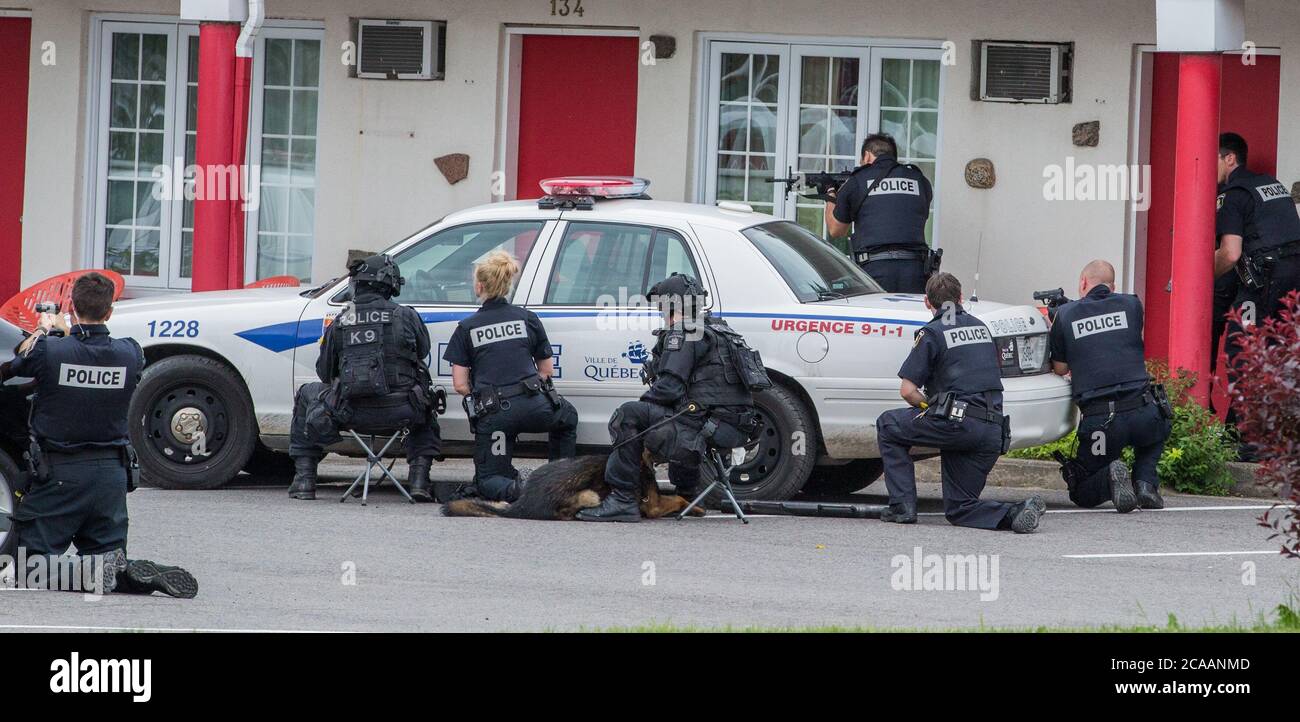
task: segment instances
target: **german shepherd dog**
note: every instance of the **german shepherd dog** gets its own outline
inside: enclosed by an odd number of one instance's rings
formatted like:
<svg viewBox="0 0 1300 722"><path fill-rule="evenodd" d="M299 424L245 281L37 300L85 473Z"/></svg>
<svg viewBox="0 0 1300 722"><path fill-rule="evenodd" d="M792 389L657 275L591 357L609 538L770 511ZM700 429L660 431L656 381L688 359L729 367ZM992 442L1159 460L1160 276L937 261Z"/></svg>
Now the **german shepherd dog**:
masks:
<svg viewBox="0 0 1300 722"><path fill-rule="evenodd" d="M608 455L577 457L548 463L536 469L528 478L520 498L512 503L489 501L471 498L453 500L444 505L442 512L445 516L474 517L494 517L537 520L572 521L581 509L596 507L611 491L604 477ZM679 514L690 502L679 496L660 496L651 460L643 455L640 476L641 488L640 511L644 518L655 519ZM692 516L704 516L704 511L698 507L691 511Z"/></svg>

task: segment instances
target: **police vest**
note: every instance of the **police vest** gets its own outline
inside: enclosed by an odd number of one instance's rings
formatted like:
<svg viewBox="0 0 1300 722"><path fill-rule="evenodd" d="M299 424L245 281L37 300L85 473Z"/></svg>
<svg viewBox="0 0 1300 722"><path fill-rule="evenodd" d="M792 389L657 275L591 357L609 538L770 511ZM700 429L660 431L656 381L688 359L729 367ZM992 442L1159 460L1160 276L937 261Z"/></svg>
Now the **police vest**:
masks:
<svg viewBox="0 0 1300 722"><path fill-rule="evenodd" d="M529 311L499 299L488 301L475 313L460 322L468 337L473 387L475 391L511 385L536 376L538 372L533 355L534 338L529 326Z"/></svg>
<svg viewBox="0 0 1300 722"><path fill-rule="evenodd" d="M128 408L143 366L143 355L139 345L132 339L112 339L104 326L80 327L85 331L84 338L74 335L62 338L47 337L40 343L44 344L44 372L39 378L32 414L32 432L45 449L64 452L103 446L124 446L129 443Z"/></svg>
<svg viewBox="0 0 1300 722"><path fill-rule="evenodd" d="M360 399L382 397L390 394L409 391L422 377L423 366L418 358L413 338L405 333L406 323L400 311L401 307L390 300L378 297L357 303L338 317L332 327L334 347L339 355L339 379L341 396L346 399Z"/></svg>
<svg viewBox="0 0 1300 722"><path fill-rule="evenodd" d="M949 391L956 392L960 399L969 400L987 392L1002 391L1001 372L993 336L984 323L968 313L959 310L948 324L944 323L945 314L940 314L923 329L937 339L941 350L931 377L926 384L927 395L932 398Z"/></svg>
<svg viewBox="0 0 1300 722"><path fill-rule="evenodd" d="M1079 399L1109 395L1096 392L1124 385L1139 386L1149 380L1145 365L1141 302L1136 295L1112 293L1105 287L1098 287L1083 298L1060 307L1053 323L1062 325L1062 333L1056 337L1064 339L1063 355L1070 368L1074 395Z"/></svg>
<svg viewBox="0 0 1300 722"><path fill-rule="evenodd" d="M690 343L703 343L707 347L703 354L699 354L688 381L688 394L690 399L706 406L752 406L753 400L752 395L737 368L724 354L728 340L706 322L703 326L703 338ZM660 335L660 347L666 335ZM662 351L658 346L656 352Z"/></svg>
<svg viewBox="0 0 1300 722"><path fill-rule="evenodd" d="M1289 190L1279 181L1271 176L1240 171L1234 174L1224 188L1224 193L1233 188L1245 190L1251 199L1254 212L1243 239L1243 253L1247 255L1280 246L1290 242L1300 240L1300 218Z"/></svg>
<svg viewBox="0 0 1300 722"><path fill-rule="evenodd" d="M925 246L925 226L929 218L930 200L927 192L928 182L922 172L914 165L902 165L892 158L882 158L871 165L860 167L854 174L865 198L856 198L858 205L854 218L853 250L859 252L890 246Z"/></svg>

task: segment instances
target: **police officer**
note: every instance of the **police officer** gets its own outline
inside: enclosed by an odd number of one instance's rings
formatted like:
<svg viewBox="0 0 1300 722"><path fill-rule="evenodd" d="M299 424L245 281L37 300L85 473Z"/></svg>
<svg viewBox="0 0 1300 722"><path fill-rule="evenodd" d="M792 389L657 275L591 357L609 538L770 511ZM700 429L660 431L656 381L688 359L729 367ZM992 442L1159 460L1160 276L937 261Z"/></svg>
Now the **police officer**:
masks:
<svg viewBox="0 0 1300 722"><path fill-rule="evenodd" d="M961 307L961 283L949 273L937 273L926 283L926 307L935 313L933 320L916 333L914 347L900 369L901 395L912 407L887 411L877 419L877 432L890 502L880 519L891 523L911 524L917 521L914 463L908 451L916 445L941 450L944 512L950 524L987 529L1010 529L1018 533L1033 533L1047 507L1037 495L1016 504L979 499L988 475L1009 441L1009 427L1002 413L1002 383L997 351L988 327Z"/></svg>
<svg viewBox="0 0 1300 722"><path fill-rule="evenodd" d="M517 436L521 433L549 433L549 460L572 458L576 452L577 411L553 388L554 355L544 327L535 313L507 302L520 266L505 251L494 251L474 268L475 295L483 301L480 310L458 323L443 358L452 365L454 389L462 395L475 437L475 478L472 487L461 489L463 495L477 495L489 500L512 502L523 492L518 472L512 462Z"/></svg>
<svg viewBox="0 0 1300 722"><path fill-rule="evenodd" d="M1072 502L1089 509L1111 500L1119 513L1127 513L1139 506L1145 509L1163 508L1156 468L1171 429L1172 412L1161 388L1152 384L1146 370L1143 337L1143 308L1138 296L1114 292L1115 272L1111 263L1095 259L1084 268L1079 280L1079 299L1058 308L1050 334L1052 369L1059 375L1071 375L1074 397L1080 409L1078 457L1061 465ZM1135 462L1132 476L1120 456L1126 445L1135 448Z"/></svg>
<svg viewBox="0 0 1300 722"><path fill-rule="evenodd" d="M1259 323L1278 314L1281 299L1300 286L1300 217L1289 191L1274 177L1247 171L1248 148L1244 138L1234 133L1220 135L1218 173L1221 186L1216 217L1216 230L1219 246L1215 254L1215 276L1220 279L1235 272L1239 282L1232 308L1241 311L1245 324ZM1226 349L1229 359L1229 370L1240 347L1233 337L1242 327L1234 323L1229 325Z"/></svg>
<svg viewBox="0 0 1300 722"><path fill-rule="evenodd" d="M612 491L599 506L579 512L578 519L596 522L639 522L640 474L644 449L669 462L669 478L679 495L690 498L699 494L699 459L709 446L724 449L742 447L758 427L750 388L742 375L739 335L703 310L708 292L692 277L675 273L650 289L647 295L663 314L664 328L654 332L657 339L645 376L650 388L637 400L619 406L608 425L614 449L608 460L605 478Z"/></svg>
<svg viewBox="0 0 1300 722"><path fill-rule="evenodd" d="M321 382L305 384L297 392L290 436L290 455L295 461L295 476L288 493L294 499L315 500L317 468L325 447L340 440L339 429L382 429L405 426L409 432L406 442L409 492L414 501L432 502L429 473L433 461L440 458L440 439L430 375L425 360L432 348L427 328L416 310L393 301L404 283L398 265L389 256L381 254L353 262L349 267L352 289L352 300L323 333L316 369Z"/></svg>
<svg viewBox="0 0 1300 722"><path fill-rule="evenodd" d="M929 181L916 165L898 163L896 142L890 135L874 134L867 137L862 146L862 164L834 194L834 200L826 202L826 223L832 238L842 238L852 233L851 247L854 260L887 291L897 293L923 293L927 277L927 268L931 268L931 253L925 239L925 227L929 218L933 191Z"/></svg>
<svg viewBox="0 0 1300 722"><path fill-rule="evenodd" d="M72 288L70 313L75 322L70 328L60 313L42 313L38 330L17 348L17 355L0 376L35 378L30 423L32 448L29 452L32 483L13 513L19 547L25 548L29 562L37 556L50 560L46 568L55 569L55 559L75 544L80 559L95 559L103 571L101 590L148 594L156 591L189 599L197 594L197 581L184 570L147 561L126 559L128 528L127 493L134 488L135 458L128 437L128 407L145 362L141 347L132 338L112 339L106 324L112 313L115 285L103 275L92 272L79 277Z"/></svg>

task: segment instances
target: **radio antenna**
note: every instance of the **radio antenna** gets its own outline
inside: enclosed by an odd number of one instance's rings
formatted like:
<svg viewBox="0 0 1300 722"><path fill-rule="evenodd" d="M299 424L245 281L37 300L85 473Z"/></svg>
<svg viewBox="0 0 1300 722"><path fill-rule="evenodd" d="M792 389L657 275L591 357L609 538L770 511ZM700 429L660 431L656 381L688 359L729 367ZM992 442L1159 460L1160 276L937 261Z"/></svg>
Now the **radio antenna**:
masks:
<svg viewBox="0 0 1300 722"><path fill-rule="evenodd" d="M969 300L972 302L979 302L978 290L980 279L980 273L983 237L983 231L980 231L977 247L976 267L972 287L972 292Z"/></svg>

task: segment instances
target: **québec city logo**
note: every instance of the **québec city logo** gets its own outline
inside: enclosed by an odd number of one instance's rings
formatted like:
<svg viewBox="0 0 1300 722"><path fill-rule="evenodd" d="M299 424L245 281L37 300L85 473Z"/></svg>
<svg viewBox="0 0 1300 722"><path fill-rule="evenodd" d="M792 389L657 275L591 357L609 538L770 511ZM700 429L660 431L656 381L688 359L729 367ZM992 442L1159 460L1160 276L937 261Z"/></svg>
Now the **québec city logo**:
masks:
<svg viewBox="0 0 1300 722"><path fill-rule="evenodd" d="M629 342L628 351L621 355L635 364L643 364L647 362L649 358L649 353L642 342L637 340Z"/></svg>

